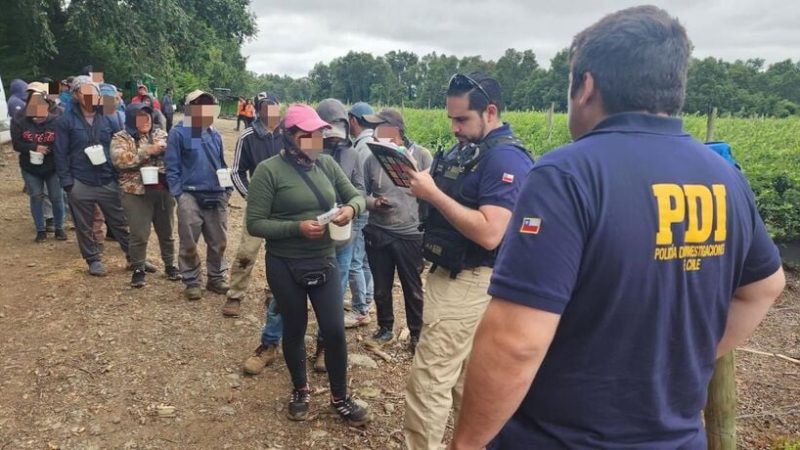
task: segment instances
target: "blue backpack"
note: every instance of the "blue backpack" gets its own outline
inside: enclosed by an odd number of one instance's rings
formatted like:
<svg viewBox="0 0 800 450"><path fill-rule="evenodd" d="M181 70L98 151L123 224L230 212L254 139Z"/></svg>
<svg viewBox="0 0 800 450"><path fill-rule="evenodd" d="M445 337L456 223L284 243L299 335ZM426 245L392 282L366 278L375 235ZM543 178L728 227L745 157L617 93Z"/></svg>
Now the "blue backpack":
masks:
<svg viewBox="0 0 800 450"><path fill-rule="evenodd" d="M729 163L741 171L741 166L738 162L733 156L731 148L729 144L723 141L707 142L705 146L719 155L723 158Z"/></svg>

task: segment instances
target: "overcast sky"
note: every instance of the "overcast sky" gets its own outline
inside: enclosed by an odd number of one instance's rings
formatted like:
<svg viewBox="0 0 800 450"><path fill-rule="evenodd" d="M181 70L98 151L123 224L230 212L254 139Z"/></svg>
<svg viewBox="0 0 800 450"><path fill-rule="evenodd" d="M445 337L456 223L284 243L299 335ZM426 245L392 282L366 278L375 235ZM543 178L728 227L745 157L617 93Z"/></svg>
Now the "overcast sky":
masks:
<svg viewBox="0 0 800 450"><path fill-rule="evenodd" d="M258 73L273 73L304 77L317 61L327 62L352 50L381 55L392 50L412 51L421 56L432 51L460 56L476 55L495 60L509 47L534 50L541 65L548 66L550 58L560 49L567 47L575 34L609 12L643 3L624 0L568 0L554 1L526 0L387 0L290 0L252 0L251 8L257 17L259 32L256 38L244 45L243 54L248 57L248 69ZM800 4L791 1L763 0L673 0L651 2L664 8L683 22L695 47L694 55L698 57L712 56L730 60L761 57L769 63L787 59L800 60Z"/></svg>

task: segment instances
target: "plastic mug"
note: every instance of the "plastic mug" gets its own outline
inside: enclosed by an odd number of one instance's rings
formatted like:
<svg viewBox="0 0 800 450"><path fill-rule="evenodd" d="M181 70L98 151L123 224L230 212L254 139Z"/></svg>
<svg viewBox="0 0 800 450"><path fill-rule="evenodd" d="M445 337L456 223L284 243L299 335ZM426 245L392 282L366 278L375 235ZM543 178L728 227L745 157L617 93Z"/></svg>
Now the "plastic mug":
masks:
<svg viewBox="0 0 800 450"><path fill-rule="evenodd" d="M146 166L140 168L140 172L142 177L142 181L144 185L153 185L158 184L158 167L152 166Z"/></svg>
<svg viewBox="0 0 800 450"><path fill-rule="evenodd" d="M234 186L233 185L229 169L225 168L220 168L216 172L218 179L219 185L224 188L230 187Z"/></svg>
<svg viewBox="0 0 800 450"><path fill-rule="evenodd" d="M30 156L30 161L32 165L42 165L44 162L45 155L37 151L31 151L29 152Z"/></svg>
<svg viewBox="0 0 800 450"><path fill-rule="evenodd" d="M338 226L332 222L328 224L331 239L335 241L345 241L349 240L351 236L352 226L352 220L347 225L343 226Z"/></svg>
<svg viewBox="0 0 800 450"><path fill-rule="evenodd" d="M84 151L89 158L92 164L96 166L106 163L107 159L102 145L93 145L89 147L86 147Z"/></svg>

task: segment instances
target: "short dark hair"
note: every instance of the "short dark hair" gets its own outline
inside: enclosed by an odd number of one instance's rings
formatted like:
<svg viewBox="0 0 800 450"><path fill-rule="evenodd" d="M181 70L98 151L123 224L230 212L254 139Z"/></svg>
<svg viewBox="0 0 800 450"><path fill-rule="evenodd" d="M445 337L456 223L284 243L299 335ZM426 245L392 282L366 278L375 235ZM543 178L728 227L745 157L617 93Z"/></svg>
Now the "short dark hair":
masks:
<svg viewBox="0 0 800 450"><path fill-rule="evenodd" d="M482 89L472 86L455 84L451 82L448 86L446 95L449 97L459 97L465 94L469 93L469 109L482 113L491 104L495 105L499 116L503 108L502 92L499 82L495 79L483 73L478 72L474 72L465 76L479 85Z"/></svg>
<svg viewBox="0 0 800 450"><path fill-rule="evenodd" d="M380 124L372 123L363 118L350 113L348 113L348 118L354 118L359 125L363 128L368 129L374 129Z"/></svg>
<svg viewBox="0 0 800 450"><path fill-rule="evenodd" d="M605 112L611 114L627 111L645 111L656 113L677 114L681 109L684 102L691 45L684 27L664 10L653 6L639 6L618 11L608 15L576 36L570 46L570 71L572 75L571 91L573 95L583 86L583 74L591 73L597 87L602 96Z"/></svg>

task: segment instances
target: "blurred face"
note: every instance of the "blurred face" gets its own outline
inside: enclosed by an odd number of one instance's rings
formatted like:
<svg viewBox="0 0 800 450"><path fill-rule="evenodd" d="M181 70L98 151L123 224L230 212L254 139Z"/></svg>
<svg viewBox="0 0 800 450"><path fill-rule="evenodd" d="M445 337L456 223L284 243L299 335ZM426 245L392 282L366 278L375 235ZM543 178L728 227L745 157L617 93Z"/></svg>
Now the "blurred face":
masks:
<svg viewBox="0 0 800 450"><path fill-rule="evenodd" d="M135 117L136 127L140 134L147 134L151 131L152 127L152 121L151 117L147 112L143 111L139 111Z"/></svg>
<svg viewBox="0 0 800 450"><path fill-rule="evenodd" d="M479 142L487 133L488 126L486 116L490 108L496 108L491 104L481 115L476 111L469 109L469 95L466 93L460 96L448 96L446 100L446 106L448 117L451 121L451 129L454 135L461 144L465 144L471 142Z"/></svg>
<svg viewBox="0 0 800 450"><path fill-rule="evenodd" d="M315 130L317 131L310 132L300 131L293 136L294 143L301 151L313 158L323 150L323 139L321 130Z"/></svg>
<svg viewBox="0 0 800 450"><path fill-rule="evenodd" d="M103 113L106 115L112 115L116 113L117 100L116 96L102 96Z"/></svg>
<svg viewBox="0 0 800 450"><path fill-rule="evenodd" d="M280 119L280 106L267 104L264 101L261 105L261 111L260 113L261 117L266 117L266 124L269 129L274 130L279 125Z"/></svg>
<svg viewBox="0 0 800 450"><path fill-rule="evenodd" d="M147 94L147 88L143 86L139 86L137 90L137 93L139 96L143 96Z"/></svg>
<svg viewBox="0 0 800 450"><path fill-rule="evenodd" d="M210 104L190 104L187 108L187 113L191 123L191 127L205 129L209 127L213 124L215 115L217 109L216 105Z"/></svg>
<svg viewBox="0 0 800 450"><path fill-rule="evenodd" d="M49 105L41 93L31 93L28 103L26 106L26 116L35 119L44 120L48 115Z"/></svg>
<svg viewBox="0 0 800 450"><path fill-rule="evenodd" d="M393 143L398 146L403 146L404 144L399 127L394 126L385 124L380 124L376 129L375 133L377 138L382 141L386 140Z"/></svg>
<svg viewBox="0 0 800 450"><path fill-rule="evenodd" d="M88 111L94 109L95 107L100 105L100 97L99 93L97 89L94 85L88 84L82 84L76 94L79 102L83 108Z"/></svg>

